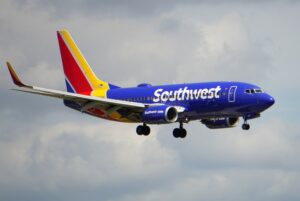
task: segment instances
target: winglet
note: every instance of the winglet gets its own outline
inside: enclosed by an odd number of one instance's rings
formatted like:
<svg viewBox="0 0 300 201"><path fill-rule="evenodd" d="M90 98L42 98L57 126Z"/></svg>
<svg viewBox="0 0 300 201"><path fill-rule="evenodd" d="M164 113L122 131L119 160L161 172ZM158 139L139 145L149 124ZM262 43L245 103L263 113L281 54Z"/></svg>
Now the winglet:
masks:
<svg viewBox="0 0 300 201"><path fill-rule="evenodd" d="M27 87L27 85L23 84L15 72L13 68L9 62L6 62L7 66L11 76L14 83L15 84L19 86L20 87Z"/></svg>

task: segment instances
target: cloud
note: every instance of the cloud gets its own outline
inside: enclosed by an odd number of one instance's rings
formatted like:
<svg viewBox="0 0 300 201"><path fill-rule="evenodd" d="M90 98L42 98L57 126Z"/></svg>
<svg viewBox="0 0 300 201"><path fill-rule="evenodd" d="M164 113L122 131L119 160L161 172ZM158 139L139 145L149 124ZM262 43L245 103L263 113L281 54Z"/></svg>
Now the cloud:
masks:
<svg viewBox="0 0 300 201"><path fill-rule="evenodd" d="M108 186L115 186L121 183L125 183L130 180L135 181L139 183L143 180L153 180L155 175L164 173L168 174L168 170L176 165L176 154L174 151L161 146L155 136L156 131L153 128L153 136L146 138L137 138L131 126L120 126L128 132L120 132L120 127L112 128L110 123L103 123L99 126L95 124L85 123L79 124L75 122L63 122L45 127L39 126L29 128L27 132L17 138L10 141L1 141L1 161L6 161L1 167L0 179L3 186L18 184L21 189L31 192L34 188L37 192L59 192L63 188L69 188L69 186L88 188L106 188ZM5 191L0 194L8 196ZM15 147L18 147L17 152Z"/></svg>
<svg viewBox="0 0 300 201"><path fill-rule="evenodd" d="M194 0L178 1L180 0L172 1L157 1L159 0L147 1L131 0L125 1L109 0L111 1L103 0L93 0L85 1L81 0L71 1L67 0L62 2L62 1L53 0L55 1L25 1L25 4L22 0L18 2L22 7L30 2L32 6L36 6L39 8L48 8L51 12L53 18L63 18L67 15L95 15L96 12L99 16L110 18L118 16L126 17L137 18L151 17L159 14L173 9L177 6L190 6L192 7L200 5L209 5L213 6L218 5L235 4L252 5L258 3L281 3L281 2L290 4L297 3L297 1L283 0L264 0L258 1L236 0Z"/></svg>
<svg viewBox="0 0 300 201"><path fill-rule="evenodd" d="M289 127L295 128L295 124L286 124L279 120L268 120L263 126L261 123L252 122L254 127L249 133L242 132L239 127L225 130L208 130L205 128L200 128L201 125L197 124L188 129L194 131L188 136L196 140L186 141L187 146L179 147L181 157L184 161L184 164L188 163L196 168L205 169L219 169L219 167L226 168L254 168L294 169L300 165L298 160L293 161L292 158L296 157L299 152L292 147L297 147L299 142L294 140L294 134L300 131L290 131L290 134L285 134L285 131L290 130ZM292 159L288 164L284 162L287 158ZM198 151L196 159L191 153L193 153ZM268 126L273 124L273 127Z"/></svg>
<svg viewBox="0 0 300 201"><path fill-rule="evenodd" d="M297 148L300 142L295 139L297 131L284 136L282 131L287 130L290 125L285 125L279 120L270 120L258 125L248 134L235 130L213 131L202 128L200 124L193 124L186 127L190 130L188 138L183 141L171 138L171 134L166 135L166 127L153 127L153 133L148 137L138 137L134 132L134 125L117 125L117 123L103 122L99 125L94 122L82 121L80 125L76 122L67 122L43 125L29 128L22 136L10 141L1 141L0 160L6 162L1 165L0 186L13 186L28 199L37 199L38 194L44 194L43 198L49 199L54 195L60 200L79 199L89 194L92 201L100 198L104 200L154 200L160 198L166 200L180 200L184 198L188 200L207 199L232 199L279 200L284 197L288 197L292 200L297 200L300 196L297 190L299 183L299 164ZM1 196L5 199L14 198L11 189L1 188ZM202 134L197 134L195 130L199 130ZM250 196L254 190L256 195ZM271 128L269 125L276 125ZM120 133L120 129L125 132Z"/></svg>
<svg viewBox="0 0 300 201"><path fill-rule="evenodd" d="M37 77L36 82L53 88L64 89L64 83L61 74L61 64L56 37L54 31L63 27L69 28L76 42L95 71L101 78L122 86L134 85L146 81L155 84L161 84L169 82L184 82L188 80L192 82L215 80L243 80L251 82L261 81L263 76L270 72L272 65L271 56L266 50L266 44L251 37L247 23L242 14L223 8L219 17L205 20L198 13L206 12L207 8L200 6L197 11L191 7L177 7L173 10L168 10L157 15L145 18L123 18L119 16L115 18L103 18L97 15L93 16L72 15L72 21L65 17L55 20L51 19L51 9L38 9L34 6L14 7L14 4L7 3L7 11L3 13L3 20L11 22L3 25L3 37L12 39L4 41L5 46L9 47L9 51L5 50L1 51L3 60L13 60L18 72L23 75L23 70L30 67L30 71L23 77L27 80L29 72ZM49 80L46 79L46 73L41 73L41 67L53 77ZM114 72L124 68L122 76ZM133 80L137 76L131 76L133 71L139 76L139 80ZM161 74L159 78L156 74L159 70ZM170 77L169 72L175 72ZM187 67L191 70L185 71ZM189 10L193 11L188 15ZM259 68L260 73L256 74ZM7 86L7 82L2 83ZM47 26L43 26L46 22Z"/></svg>
<svg viewBox="0 0 300 201"><path fill-rule="evenodd" d="M149 191L147 193L135 196L128 196L120 200L155 200L163 198L166 200L180 200L184 199L189 200L205 199L220 200L229 200L233 199L246 200L280 200L287 196L292 200L296 200L299 195L291 194L286 195L287 191L286 190L294 192L297 190L291 186L299 186L297 179L299 175L292 172L285 174L279 171L251 170L247 170L233 169L235 170L217 171L205 171L192 174L188 177L185 177L175 183L164 186L162 188ZM291 189L283 188L276 192L277 183L282 183L282 179L288 181L290 185ZM252 184L256 183L255 187L248 184ZM259 178L260 183L257 183L257 178ZM245 196L246 194L250 196Z"/></svg>

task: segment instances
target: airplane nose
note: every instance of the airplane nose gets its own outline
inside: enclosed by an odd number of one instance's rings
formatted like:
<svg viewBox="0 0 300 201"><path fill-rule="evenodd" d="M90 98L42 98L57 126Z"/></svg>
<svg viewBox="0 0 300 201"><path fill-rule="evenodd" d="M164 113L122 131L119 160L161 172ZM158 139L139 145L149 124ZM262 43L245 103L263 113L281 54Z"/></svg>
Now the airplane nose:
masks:
<svg viewBox="0 0 300 201"><path fill-rule="evenodd" d="M267 108L271 106L275 103L275 99L271 96L269 95L267 95L263 97L261 101L262 101L262 102Z"/></svg>
<svg viewBox="0 0 300 201"><path fill-rule="evenodd" d="M275 99L271 96L269 96L269 105L271 106L275 103Z"/></svg>

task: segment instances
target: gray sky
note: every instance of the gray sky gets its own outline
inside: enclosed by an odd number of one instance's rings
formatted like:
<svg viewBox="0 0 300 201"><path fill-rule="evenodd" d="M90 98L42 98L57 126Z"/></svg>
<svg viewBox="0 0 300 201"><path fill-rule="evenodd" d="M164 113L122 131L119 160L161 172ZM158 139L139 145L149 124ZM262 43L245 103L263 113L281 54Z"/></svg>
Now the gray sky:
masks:
<svg viewBox="0 0 300 201"><path fill-rule="evenodd" d="M273 200L300 200L300 136L298 94L300 87L299 75L300 29L300 1L281 1L206 0L198 1L136 1L37 1L1 0L0 5L0 60L2 64L0 70L0 200L103 200L108 201L197 200ZM98 76L105 80L120 86L134 86L145 81L154 84L228 80L237 80L257 84L275 97L277 103L259 118L251 121L251 130L247 132L241 130L240 126L232 129L210 130L198 122L192 122L185 126L189 134L185 140L174 139L171 133L177 125L151 126L152 132L148 138L135 135L135 124L124 124L106 121L81 114L64 107L62 101L10 91L13 86L4 62L9 59L24 81L38 86L63 90L65 87L56 35L56 29L67 28Z"/></svg>

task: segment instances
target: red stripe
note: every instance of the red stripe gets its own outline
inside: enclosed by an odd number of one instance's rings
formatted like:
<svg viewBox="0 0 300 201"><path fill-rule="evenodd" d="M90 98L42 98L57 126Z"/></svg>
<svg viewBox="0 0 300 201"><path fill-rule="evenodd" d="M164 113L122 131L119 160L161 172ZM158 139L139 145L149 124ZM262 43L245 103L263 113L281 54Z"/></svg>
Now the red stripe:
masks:
<svg viewBox="0 0 300 201"><path fill-rule="evenodd" d="M11 68L8 68L11 76L12 78L14 83L19 86L23 86L21 87L25 86L16 76L14 72Z"/></svg>
<svg viewBox="0 0 300 201"><path fill-rule="evenodd" d="M63 66L64 71L65 75L77 93L82 94L89 95L92 90L92 89L86 78L82 72L76 61L73 57L70 51L64 42L62 38L59 33L58 31L57 33L61 55Z"/></svg>

